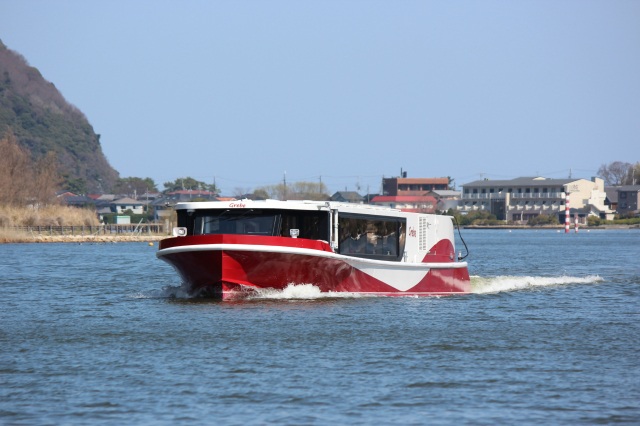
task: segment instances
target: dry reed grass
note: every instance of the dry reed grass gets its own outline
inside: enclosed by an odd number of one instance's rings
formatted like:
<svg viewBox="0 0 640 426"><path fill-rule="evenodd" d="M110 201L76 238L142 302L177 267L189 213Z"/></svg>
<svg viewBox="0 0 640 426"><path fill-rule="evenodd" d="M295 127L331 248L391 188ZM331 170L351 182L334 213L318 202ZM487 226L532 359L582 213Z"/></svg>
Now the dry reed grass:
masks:
<svg viewBox="0 0 640 426"><path fill-rule="evenodd" d="M26 232L17 230L4 228L0 228L0 243L8 243L29 242L34 242L34 237L30 234Z"/></svg>
<svg viewBox="0 0 640 426"><path fill-rule="evenodd" d="M151 245L155 241L166 238L166 235L129 235L125 234L89 235L47 235L25 230L14 229L13 227L84 226L99 226L100 224L94 211L90 210L58 205L51 205L38 208L9 206L0 206L0 243L21 243L74 242L102 243L111 242L147 242Z"/></svg>
<svg viewBox="0 0 640 426"><path fill-rule="evenodd" d="M9 206L0 206L0 227L29 226L98 226L100 223L94 211L90 210L58 205L49 205L37 208Z"/></svg>
<svg viewBox="0 0 640 426"><path fill-rule="evenodd" d="M105 243L128 242L148 242L150 245L154 245L154 242L166 238L166 236L152 235L125 235L121 234L101 235L44 235L30 232L4 228L0 228L0 244L5 243Z"/></svg>

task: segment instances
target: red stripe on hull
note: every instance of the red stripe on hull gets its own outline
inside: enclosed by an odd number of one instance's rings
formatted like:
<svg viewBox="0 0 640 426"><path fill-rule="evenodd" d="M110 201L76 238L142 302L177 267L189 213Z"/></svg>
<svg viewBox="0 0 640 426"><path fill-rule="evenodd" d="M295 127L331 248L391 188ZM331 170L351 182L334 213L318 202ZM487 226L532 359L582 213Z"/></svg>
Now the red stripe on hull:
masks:
<svg viewBox="0 0 640 426"><path fill-rule="evenodd" d="M358 259L350 260L305 254L256 251L196 249L198 244L227 244L232 242L224 236L215 236L215 241L194 241L187 237L165 240L161 243L160 249L196 244L195 250L179 251L163 254L159 257L175 268L192 293L224 298L233 297L250 288L269 288L281 290L292 284L313 284L323 292L344 292L389 295L440 295L456 293L468 293L470 289L470 282L467 268L431 268L418 283L406 291L400 291L394 287L354 267L350 263L358 264ZM288 247L319 249L324 252L328 246L325 242L275 237L242 237L233 236L233 243L248 244L264 244L269 239L287 240ZM402 263L398 263L392 267L398 267L397 274L402 274ZM167 245L165 241L180 240Z"/></svg>

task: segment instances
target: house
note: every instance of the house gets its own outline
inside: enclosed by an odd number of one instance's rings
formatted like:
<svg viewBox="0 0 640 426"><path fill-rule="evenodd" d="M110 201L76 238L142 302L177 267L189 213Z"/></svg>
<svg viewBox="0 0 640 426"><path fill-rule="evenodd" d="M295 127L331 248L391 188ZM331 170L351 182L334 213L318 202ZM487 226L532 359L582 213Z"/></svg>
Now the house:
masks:
<svg viewBox="0 0 640 426"><path fill-rule="evenodd" d="M616 211L617 211L618 207L618 187L605 187L605 191L606 195L605 203L611 210Z"/></svg>
<svg viewBox="0 0 640 426"><path fill-rule="evenodd" d="M364 203L364 199L359 193L352 191L341 191L335 193L330 197L331 201L342 202L362 204Z"/></svg>
<svg viewBox="0 0 640 426"><path fill-rule="evenodd" d="M146 191L146 192L137 196L137 199L140 200L152 201L162 196L162 193L156 192L150 192Z"/></svg>
<svg viewBox="0 0 640 426"><path fill-rule="evenodd" d="M363 195L363 203L366 204L370 204L371 200L381 194L375 193L370 193Z"/></svg>
<svg viewBox="0 0 640 426"><path fill-rule="evenodd" d="M62 197L64 202L69 206L81 208L84 208L89 206L94 205L94 200L89 197L81 195L68 195L71 193L65 193Z"/></svg>
<svg viewBox="0 0 640 426"><path fill-rule="evenodd" d="M171 219L173 211L173 206L175 205L175 201L169 198L164 197L160 197L150 202L149 206L152 208L153 214L153 220L156 222L165 222Z"/></svg>
<svg viewBox="0 0 640 426"><path fill-rule="evenodd" d="M383 178L382 183L383 194L374 197L370 200L370 204L385 206L406 211L425 213L435 213L438 208L438 200L435 191L445 191L449 190L449 178L408 178L406 172L401 172L401 177Z"/></svg>
<svg viewBox="0 0 640 426"><path fill-rule="evenodd" d="M111 202L117 199L118 198L122 198L124 197L119 197L114 194L91 194L88 196L97 201L102 201Z"/></svg>
<svg viewBox="0 0 640 426"><path fill-rule="evenodd" d="M437 190L449 190L449 178L407 178L404 172L403 177L383 178L382 182L383 196L413 196L426 195L427 192Z"/></svg>
<svg viewBox="0 0 640 426"><path fill-rule="evenodd" d="M617 210L618 214L622 216L637 215L639 212L639 207L640 185L629 185L625 186L621 186L617 188L618 200L618 206Z"/></svg>
<svg viewBox="0 0 640 426"><path fill-rule="evenodd" d="M69 191L63 190L64 191L60 191L56 192L56 197L65 199L64 198L72 196L76 196L78 195L74 193Z"/></svg>
<svg viewBox="0 0 640 426"><path fill-rule="evenodd" d="M458 210L463 214L480 210L488 211L496 216L500 220L519 222L525 222L541 214L556 216L561 224L565 221L565 200L569 198L570 215L578 218L580 223L586 223L587 216L594 216L606 219L613 217L613 211L605 205L606 194L604 190L604 182L601 178L583 179L553 179L541 177L522 177L510 180L479 180L463 185L462 195L458 205Z"/></svg>
<svg viewBox="0 0 640 426"><path fill-rule="evenodd" d="M385 206L411 212L428 213L435 213L437 204L437 199L431 196L418 195L420 196L402 195L392 196L380 195L373 198L370 202L370 204L375 205Z"/></svg>
<svg viewBox="0 0 640 426"><path fill-rule="evenodd" d="M111 211L118 214L122 214L128 210L129 210L135 214L143 214L145 209L145 203L126 197L115 200L110 203Z"/></svg>

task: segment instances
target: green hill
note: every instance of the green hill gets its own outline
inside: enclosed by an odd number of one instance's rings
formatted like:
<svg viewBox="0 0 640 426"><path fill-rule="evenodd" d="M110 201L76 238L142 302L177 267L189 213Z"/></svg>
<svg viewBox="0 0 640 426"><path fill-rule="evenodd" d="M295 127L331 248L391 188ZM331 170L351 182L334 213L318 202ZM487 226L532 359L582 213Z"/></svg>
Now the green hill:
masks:
<svg viewBox="0 0 640 426"><path fill-rule="evenodd" d="M0 138L10 132L14 134L20 145L29 149L35 161L52 151L55 152L59 163L59 169L64 178L61 188L79 192L109 192L118 178L118 172L109 165L100 145L100 136L96 134L84 114L66 101L54 85L43 78L38 69L31 67L21 55L9 49L0 40Z"/></svg>

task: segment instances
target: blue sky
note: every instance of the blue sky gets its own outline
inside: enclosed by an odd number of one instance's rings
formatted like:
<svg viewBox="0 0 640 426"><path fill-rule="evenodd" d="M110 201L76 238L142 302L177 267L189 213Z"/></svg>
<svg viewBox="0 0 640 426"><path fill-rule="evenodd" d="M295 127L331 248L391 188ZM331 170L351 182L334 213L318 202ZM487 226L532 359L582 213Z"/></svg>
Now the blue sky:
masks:
<svg viewBox="0 0 640 426"><path fill-rule="evenodd" d="M504 179L535 175L591 178L602 164L617 161L640 162L640 1L426 1L168 1L0 0L0 40L22 55L62 92L66 99L83 111L98 134L108 160L123 176L151 177L159 184L187 175L219 186L225 195L283 181L323 181L332 193L342 189L379 192L381 177L397 176L403 168L410 177L453 177L458 185L482 178Z"/></svg>

